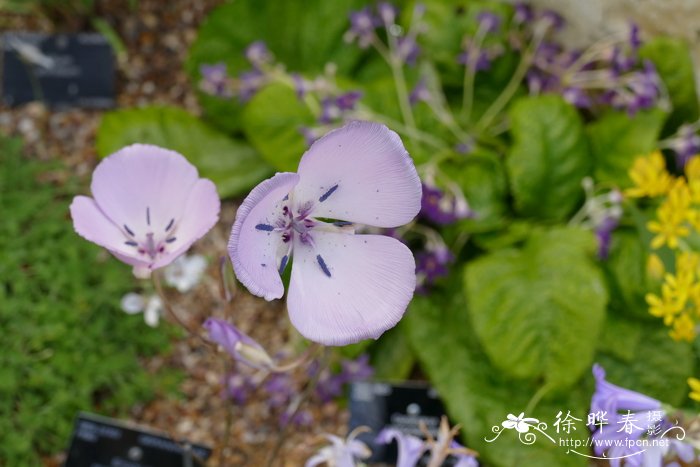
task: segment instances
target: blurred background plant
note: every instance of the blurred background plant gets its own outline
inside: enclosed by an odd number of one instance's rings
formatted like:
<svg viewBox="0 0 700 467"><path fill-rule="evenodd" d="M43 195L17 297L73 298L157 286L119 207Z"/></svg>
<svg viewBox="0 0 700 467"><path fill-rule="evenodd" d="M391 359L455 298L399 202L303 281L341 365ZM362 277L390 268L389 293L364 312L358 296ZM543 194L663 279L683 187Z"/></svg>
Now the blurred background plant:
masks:
<svg viewBox="0 0 700 467"><path fill-rule="evenodd" d="M177 149L217 184L221 197L237 199L274 171L294 170L303 151L322 134L350 119L380 120L401 135L424 181L420 219L404 229L384 232L404 240L416 253L419 292L402 322L379 340L337 350L336 362L366 354L377 379L427 378L438 390L454 422L462 423L465 445L480 452L479 460L488 465L585 465L585 460L544 444L523 446L511 432L493 445L483 440L508 413L522 412L550 422L563 407L584 420L595 385L589 369L596 361L606 369L608 380L692 413L699 407L688 395L687 377L697 375L700 350L694 324L697 313L688 300L686 308L666 308L662 283L694 286L697 276L694 211L690 209L700 141L697 134L698 105L691 49L685 39L651 36L648 28L627 24L578 48L562 41L570 27L561 12L486 0L368 3L363 0L284 2L238 0L215 7L202 23L184 65L198 99L202 118L177 107L160 105L119 109L105 115L96 134L99 157L136 141ZM234 372L225 374L227 400L235 405L249 399L249 374ZM298 382L273 380L263 389L267 405L298 390ZM583 423L570 437L584 440L590 435ZM338 381L329 374L331 392L338 393ZM672 326L673 339L657 317ZM126 287L110 298L118 302Z"/></svg>

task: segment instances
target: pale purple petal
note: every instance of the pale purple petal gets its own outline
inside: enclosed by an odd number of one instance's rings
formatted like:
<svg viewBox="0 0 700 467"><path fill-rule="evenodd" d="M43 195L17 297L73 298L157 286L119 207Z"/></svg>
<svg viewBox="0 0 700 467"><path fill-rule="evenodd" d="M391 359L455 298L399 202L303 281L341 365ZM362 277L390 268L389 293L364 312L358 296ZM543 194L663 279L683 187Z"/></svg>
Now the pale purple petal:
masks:
<svg viewBox="0 0 700 467"><path fill-rule="evenodd" d="M208 332L210 340L222 346L227 353L233 358L254 367L260 367L259 362L254 362L242 355L236 344L240 343L264 353L264 350L261 345L234 326L223 320L215 318L208 318L203 325Z"/></svg>
<svg viewBox="0 0 700 467"><path fill-rule="evenodd" d="M291 321L303 336L313 341L328 345L345 345L369 338L377 338L401 319L412 297L415 286L415 264L412 253L403 243L390 237L378 235L357 235L319 231L313 233L313 245L304 244L295 240L293 268L287 303Z"/></svg>
<svg viewBox="0 0 700 467"><path fill-rule="evenodd" d="M237 278L252 293L270 300L282 297L284 288L279 271L280 263L285 254L281 232L273 229L281 211L281 203L299 181L299 175L292 173L279 173L269 179L264 181L254 188L238 209L228 245L228 249Z"/></svg>
<svg viewBox="0 0 700 467"><path fill-rule="evenodd" d="M140 265L145 264L138 257L136 251L124 243L127 239L122 230L115 225L110 219L106 217L92 198L81 196L76 196L73 201L70 207L71 215L76 232L81 236L87 240L108 249L121 260L132 265Z"/></svg>
<svg viewBox="0 0 700 467"><path fill-rule="evenodd" d="M414 436L406 434L396 429L390 428L384 428L376 438L376 442L382 444L388 444L396 440L398 447L398 454L396 467L414 467L422 456L427 447L424 441Z"/></svg>
<svg viewBox="0 0 700 467"><path fill-rule="evenodd" d="M403 145L399 136L385 126L377 123L356 121L330 132L315 142L301 159L298 171L300 180L294 192L297 200L311 200L314 204L314 216L361 223L381 227L396 227L410 222L420 210L421 196L421 185L413 162Z"/></svg>

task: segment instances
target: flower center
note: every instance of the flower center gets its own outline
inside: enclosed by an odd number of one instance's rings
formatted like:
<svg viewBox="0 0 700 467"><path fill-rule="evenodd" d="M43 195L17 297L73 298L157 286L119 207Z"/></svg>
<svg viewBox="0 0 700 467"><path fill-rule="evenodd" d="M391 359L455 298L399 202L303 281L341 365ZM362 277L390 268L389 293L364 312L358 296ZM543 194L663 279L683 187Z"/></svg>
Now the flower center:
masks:
<svg viewBox="0 0 700 467"><path fill-rule="evenodd" d="M136 233L126 224L122 225L126 238L125 244L136 249L139 254L143 256L148 256L151 260L155 259L157 255L165 253L168 244L175 242L178 238L174 235L175 231L175 220L173 217L163 229L163 234L157 236L151 225L151 215L150 208L146 207L146 216L148 231L145 236L141 236Z"/></svg>

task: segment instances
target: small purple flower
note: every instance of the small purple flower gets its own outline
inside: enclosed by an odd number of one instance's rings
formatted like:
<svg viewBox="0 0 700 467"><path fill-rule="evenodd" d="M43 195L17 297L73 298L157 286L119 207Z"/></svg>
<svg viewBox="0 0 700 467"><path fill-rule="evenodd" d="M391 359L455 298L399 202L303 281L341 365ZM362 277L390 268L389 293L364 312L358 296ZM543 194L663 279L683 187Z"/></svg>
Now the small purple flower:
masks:
<svg viewBox="0 0 700 467"><path fill-rule="evenodd" d="M228 248L237 278L254 294L270 300L283 297L284 289L281 276L293 252L294 257L287 299L287 306L291 322L303 336L312 341L328 345L345 345L369 338L376 338L399 321L412 297L415 286L415 263L412 253L403 243L383 235L355 235L352 225L357 223L384 228L401 226L411 221L420 210L421 186L415 167L398 135L381 124L355 121L329 133L315 142L302 158L297 173L279 173L255 187L238 209ZM333 223L322 219L339 219Z"/></svg>
<svg viewBox="0 0 700 467"><path fill-rule="evenodd" d="M202 76L202 80L200 83L200 89L207 94L219 97L231 97L231 91L229 87L229 79L227 73L227 66L223 63L219 63L212 65L200 65L200 72Z"/></svg>
<svg viewBox="0 0 700 467"><path fill-rule="evenodd" d="M340 374L334 375L327 369L322 372L315 389L316 394L323 403L327 403L339 397L343 394L343 389L346 382L344 375Z"/></svg>
<svg viewBox="0 0 700 467"><path fill-rule="evenodd" d="M469 46L468 50L464 51L457 57L457 62L468 67L473 67L475 71L486 71L490 69L491 65L491 58L486 50L480 49L474 49L473 47Z"/></svg>
<svg viewBox="0 0 700 467"><path fill-rule="evenodd" d="M369 7L366 7L361 10L350 13L351 28L346 35L346 39L350 42L356 40L361 48L367 48L370 44L374 36L374 32L377 27L381 25L381 20L373 15Z"/></svg>
<svg viewBox="0 0 700 467"><path fill-rule="evenodd" d="M411 105L415 105L419 102L427 102L431 99L431 95L429 90L427 86L425 78L421 78L414 88L411 91L409 97L409 101Z"/></svg>
<svg viewBox="0 0 700 467"><path fill-rule="evenodd" d="M678 166L683 168L691 158L699 153L700 153L700 138L690 125L685 124L681 126L674 137L670 138L666 141L669 148L675 153Z"/></svg>
<svg viewBox="0 0 700 467"><path fill-rule="evenodd" d="M606 217L598 227L597 227L595 232L598 243L598 258L602 260L607 259L609 255L612 237L612 233L617 227L619 223L618 219L614 217Z"/></svg>
<svg viewBox="0 0 700 467"><path fill-rule="evenodd" d="M229 355L236 360L255 368L270 368L274 366L273 362L261 345L234 326L223 320L215 318L208 318L205 322L203 326L208 331L210 339L217 344L222 346Z"/></svg>
<svg viewBox="0 0 700 467"><path fill-rule="evenodd" d="M450 224L462 219L472 217L473 213L469 208L466 201L461 193L451 193L447 194L437 187L423 183L423 188L420 214L425 218L435 223L443 225Z"/></svg>
<svg viewBox="0 0 700 467"><path fill-rule="evenodd" d="M387 2L380 2L377 6L377 11L379 16L385 25L389 25L394 24L396 19L398 15L398 9L393 5Z"/></svg>
<svg viewBox="0 0 700 467"><path fill-rule="evenodd" d="M356 104L362 96L362 91L351 91L340 95L336 97L335 102L336 105L340 111L347 111L354 110Z"/></svg>
<svg viewBox="0 0 700 467"><path fill-rule="evenodd" d="M266 76L261 71L254 69L249 71L241 73L239 77L240 84L239 85L238 96L241 102L248 102L266 82Z"/></svg>
<svg viewBox="0 0 700 467"><path fill-rule="evenodd" d="M398 455L396 467L415 467L423 454L427 449L427 445L422 439L402 432L393 428L384 428L378 435L375 441L379 444L389 444L395 441L398 447Z"/></svg>
<svg viewBox="0 0 700 467"><path fill-rule="evenodd" d="M254 68L258 69L272 61L272 56L264 41L255 41L247 47L245 51L245 55L247 59L251 64Z"/></svg>
<svg viewBox="0 0 700 467"><path fill-rule="evenodd" d="M420 55L420 48L417 43L415 36L409 35L398 37L396 49L397 58L402 62L412 66L416 64L418 56Z"/></svg>
<svg viewBox="0 0 700 467"><path fill-rule="evenodd" d="M297 427L307 427L312 425L314 421L313 415L307 410L300 410L290 419L291 415L289 412L285 411L280 415L279 422L280 427L284 427L290 424Z"/></svg>
<svg viewBox="0 0 700 467"><path fill-rule="evenodd" d="M268 398L267 402L269 406L274 408L279 407L286 406L296 392L294 382L288 373L274 373L268 377L264 385L265 390L268 394Z"/></svg>
<svg viewBox="0 0 700 467"><path fill-rule="evenodd" d="M557 31L561 30L564 26L565 22L564 18L558 13L552 10L545 10L541 12L540 17L539 16L540 21L547 22L549 26L554 30Z"/></svg>
<svg viewBox="0 0 700 467"><path fill-rule="evenodd" d="M630 25L629 36L629 44L632 51L635 52L640 48L642 43L640 36L640 30L637 24L633 23Z"/></svg>
<svg viewBox="0 0 700 467"><path fill-rule="evenodd" d="M239 372L233 372L225 378L225 396L233 400L236 404L241 405L246 403L255 387L250 377Z"/></svg>
<svg viewBox="0 0 700 467"><path fill-rule="evenodd" d="M443 249L429 249L416 254L416 258L417 292L423 294L427 293L428 287L434 284L439 278L447 276L449 273L448 265L452 262L453 258L452 254L445 248Z"/></svg>
<svg viewBox="0 0 700 467"><path fill-rule="evenodd" d="M565 100L571 104L579 108L584 109L592 107L592 102L590 98L586 92L582 88L574 87L569 87L563 90L562 96Z"/></svg>
<svg viewBox="0 0 700 467"><path fill-rule="evenodd" d="M199 178L197 169L178 153L152 145L135 144L126 147L102 160L93 173L91 187L93 198L77 195L73 200L70 210L76 232L84 238L105 248L120 260L133 266L134 274L138 277L148 277L152 270L166 266L188 250L192 243L206 234L218 221L220 204L215 185L209 180Z"/></svg>
<svg viewBox="0 0 700 467"><path fill-rule="evenodd" d="M345 382L354 382L367 380L373 376L374 370L369 363L369 354L363 354L355 360L345 360L341 362L342 370L341 374Z"/></svg>
<svg viewBox="0 0 700 467"><path fill-rule="evenodd" d="M326 97L321 100L321 114L319 118L319 123L324 124L328 124L339 119L341 117L342 113L339 107L335 98L331 97Z"/></svg>
<svg viewBox="0 0 700 467"><path fill-rule="evenodd" d="M534 18L534 14L532 10L531 6L523 2L516 2L514 6L514 12L513 21L517 24L521 24L531 22Z"/></svg>
<svg viewBox="0 0 700 467"><path fill-rule="evenodd" d="M298 73L292 73L291 76L293 81L296 94L299 100L303 99L310 90L310 86L308 82L303 78L303 76Z"/></svg>
<svg viewBox="0 0 700 467"><path fill-rule="evenodd" d="M483 11L478 14L476 18L480 28L484 30L489 33L494 33L498 31L502 22L501 17L493 12L489 11Z"/></svg>
<svg viewBox="0 0 700 467"><path fill-rule="evenodd" d="M474 145L473 141L463 141L458 143L454 146L455 153L456 152L459 154L464 154L462 155L470 154L474 149Z"/></svg>

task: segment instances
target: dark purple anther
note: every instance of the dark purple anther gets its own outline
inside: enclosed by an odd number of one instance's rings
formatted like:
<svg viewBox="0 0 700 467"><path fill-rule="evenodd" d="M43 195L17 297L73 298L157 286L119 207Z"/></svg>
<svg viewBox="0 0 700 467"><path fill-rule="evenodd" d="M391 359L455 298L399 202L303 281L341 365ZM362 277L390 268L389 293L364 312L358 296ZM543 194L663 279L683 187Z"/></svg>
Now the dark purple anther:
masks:
<svg viewBox="0 0 700 467"><path fill-rule="evenodd" d="M263 231L273 231L274 229L273 225L265 224L260 223L262 224L258 224L254 227L258 230Z"/></svg>
<svg viewBox="0 0 700 467"><path fill-rule="evenodd" d="M338 184L337 184L332 187L324 194L319 198L319 202L323 202L337 190L338 186Z"/></svg>
<svg viewBox="0 0 700 467"><path fill-rule="evenodd" d="M328 268L324 260L321 255L317 255L316 259L319 265L326 276L330 278L331 277L331 273Z"/></svg>
<svg viewBox="0 0 700 467"><path fill-rule="evenodd" d="M146 212L147 223L150 227L150 209L148 206Z"/></svg>
<svg viewBox="0 0 700 467"><path fill-rule="evenodd" d="M136 247L138 246L137 242L130 240L129 241L125 241L125 244L131 246Z"/></svg>
<svg viewBox="0 0 700 467"><path fill-rule="evenodd" d="M171 243L175 241L176 241L177 238L175 237L171 237L167 239L166 240L167 243Z"/></svg>
<svg viewBox="0 0 700 467"><path fill-rule="evenodd" d="M282 275L285 269L288 262L288 256L286 255L284 255L281 261L279 269L279 274Z"/></svg>
<svg viewBox="0 0 700 467"><path fill-rule="evenodd" d="M171 219L167 226L166 225L165 231L168 232L172 227L174 223L174 219L175 218Z"/></svg>
<svg viewBox="0 0 700 467"><path fill-rule="evenodd" d="M123 226L127 233L131 236L135 236L134 232L125 224Z"/></svg>

